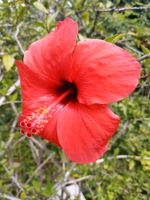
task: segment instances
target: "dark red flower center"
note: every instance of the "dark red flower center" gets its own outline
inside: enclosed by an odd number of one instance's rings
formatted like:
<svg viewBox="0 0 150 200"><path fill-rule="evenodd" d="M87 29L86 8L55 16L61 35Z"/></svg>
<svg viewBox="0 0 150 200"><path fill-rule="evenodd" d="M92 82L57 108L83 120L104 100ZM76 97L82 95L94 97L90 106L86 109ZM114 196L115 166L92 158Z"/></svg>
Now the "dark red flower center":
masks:
<svg viewBox="0 0 150 200"><path fill-rule="evenodd" d="M63 93L69 90L70 90L70 92L64 99L62 103L66 103L66 101L76 101L77 99L77 95L78 91L76 86L75 83L67 81L64 81L63 79L62 84L62 85L57 88L56 87L56 92L58 96L62 95Z"/></svg>
<svg viewBox="0 0 150 200"><path fill-rule="evenodd" d="M50 119L51 119L56 107L59 103L64 104L64 105L71 101L76 101L77 99L77 88L75 84L67 81L62 81L62 85L57 88L56 91L58 97L56 99L51 105L47 106L45 106L45 105L35 110L30 114L26 116L23 120L21 120L19 124L21 128L20 132L21 134L25 134L27 137L31 137L33 135L31 134L39 135L43 132Z"/></svg>

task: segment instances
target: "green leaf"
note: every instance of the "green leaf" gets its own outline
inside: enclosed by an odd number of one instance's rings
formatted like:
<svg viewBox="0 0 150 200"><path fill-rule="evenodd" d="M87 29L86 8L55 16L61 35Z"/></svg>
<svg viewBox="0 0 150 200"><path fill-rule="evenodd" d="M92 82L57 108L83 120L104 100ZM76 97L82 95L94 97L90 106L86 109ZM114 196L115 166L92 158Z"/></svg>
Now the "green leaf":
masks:
<svg viewBox="0 0 150 200"><path fill-rule="evenodd" d="M43 193L43 195L48 197L52 195L53 193L53 185L50 183L49 182L46 186L46 187L42 193Z"/></svg>
<svg viewBox="0 0 150 200"><path fill-rule="evenodd" d="M126 35L123 33L120 34L116 34L105 39L105 41L113 43L116 43Z"/></svg>
<svg viewBox="0 0 150 200"><path fill-rule="evenodd" d="M34 2L34 6L41 11L45 12L43 13L48 13L48 11L42 3L38 2Z"/></svg>
<svg viewBox="0 0 150 200"><path fill-rule="evenodd" d="M134 168L135 164L134 160L130 160L129 163L129 170L132 170Z"/></svg>
<svg viewBox="0 0 150 200"><path fill-rule="evenodd" d="M114 5L113 4L111 1L107 1L106 4L106 8L109 8Z"/></svg>
<svg viewBox="0 0 150 200"><path fill-rule="evenodd" d="M12 101L16 101L18 96L18 93L15 93L9 96L8 97L9 100Z"/></svg>
<svg viewBox="0 0 150 200"><path fill-rule="evenodd" d="M150 49L147 48L143 45L141 45L142 52L145 54L149 54L150 53Z"/></svg>
<svg viewBox="0 0 150 200"><path fill-rule="evenodd" d="M119 5L121 1L122 0L116 0L116 4Z"/></svg>
<svg viewBox="0 0 150 200"><path fill-rule="evenodd" d="M39 181L35 180L34 181L33 179L32 184L36 192L41 192L41 185Z"/></svg>
<svg viewBox="0 0 150 200"><path fill-rule="evenodd" d="M83 12L82 17L86 24L90 23L89 22L89 16L90 18L89 12Z"/></svg>
<svg viewBox="0 0 150 200"><path fill-rule="evenodd" d="M21 192L20 197L21 200L25 200L26 196L24 192Z"/></svg>
<svg viewBox="0 0 150 200"><path fill-rule="evenodd" d="M8 71L11 69L14 64L15 60L13 57L14 56L8 55L4 55L3 58L2 58L5 69Z"/></svg>
<svg viewBox="0 0 150 200"><path fill-rule="evenodd" d="M74 8L77 9L80 7L83 1L84 0L75 0L77 1L73 1Z"/></svg>
<svg viewBox="0 0 150 200"><path fill-rule="evenodd" d="M78 37L80 41L87 39L86 38L86 37L79 33L78 32Z"/></svg>
<svg viewBox="0 0 150 200"><path fill-rule="evenodd" d="M47 27L49 28L51 24L53 24L55 22L55 18L56 18L58 14L58 10L57 12L49 16L48 15L47 22Z"/></svg>

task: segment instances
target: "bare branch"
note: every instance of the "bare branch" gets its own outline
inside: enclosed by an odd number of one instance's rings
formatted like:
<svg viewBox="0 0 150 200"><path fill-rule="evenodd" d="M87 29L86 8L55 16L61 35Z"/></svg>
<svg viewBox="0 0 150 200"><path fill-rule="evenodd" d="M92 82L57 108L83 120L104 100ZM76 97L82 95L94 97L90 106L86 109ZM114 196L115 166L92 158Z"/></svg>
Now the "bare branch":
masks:
<svg viewBox="0 0 150 200"><path fill-rule="evenodd" d="M20 190L20 191L24 191L23 187L22 186L18 181L16 176L10 176L10 179L14 185L15 184ZM7 173L8 174L10 174L10 172L6 166L3 166L5 170Z"/></svg>
<svg viewBox="0 0 150 200"><path fill-rule="evenodd" d="M13 149L20 143L26 139L26 136L24 136L20 137L12 146L12 150Z"/></svg>
<svg viewBox="0 0 150 200"><path fill-rule="evenodd" d="M110 161L113 160L115 157L117 160L122 159L126 159L130 158L131 159L135 159L140 160L138 159L142 160L140 159L149 160L150 160L150 157L135 156L133 155L119 155L115 156L111 156L106 159ZM96 163L97 164L103 163L105 160L104 158L97 160Z"/></svg>
<svg viewBox="0 0 150 200"><path fill-rule="evenodd" d="M137 59L138 61L142 61L146 59L150 58L150 54L147 54Z"/></svg>
<svg viewBox="0 0 150 200"><path fill-rule="evenodd" d="M9 200L22 200L20 198L16 198L16 197L5 194L0 193L0 198L6 199Z"/></svg>
<svg viewBox="0 0 150 200"><path fill-rule="evenodd" d="M30 141L29 139L29 144L32 154L34 160L37 166L41 165L40 164L40 155L39 150L34 144L31 139Z"/></svg>
<svg viewBox="0 0 150 200"><path fill-rule="evenodd" d="M18 113L16 105L12 102L11 103L11 107L14 112L17 118L19 115L19 113Z"/></svg>
<svg viewBox="0 0 150 200"><path fill-rule="evenodd" d="M12 176L10 177L12 181L20 190L20 191L24 191L24 190L21 184L20 184L15 176Z"/></svg>
<svg viewBox="0 0 150 200"><path fill-rule="evenodd" d="M84 177L83 177L73 180L71 180L65 183L65 185L70 184L72 184L80 182L85 180L90 179L94 177L93 175L89 175Z"/></svg>
<svg viewBox="0 0 150 200"><path fill-rule="evenodd" d="M20 101L7 101L3 103L0 105L1 106L6 105L14 103L15 104L20 104L22 102Z"/></svg>
<svg viewBox="0 0 150 200"><path fill-rule="evenodd" d="M95 11L102 12L122 12L130 10L150 10L150 6L145 6L141 7L131 7L121 8L117 8L113 7L115 8L101 9Z"/></svg>
<svg viewBox="0 0 150 200"><path fill-rule="evenodd" d="M128 121L126 121L123 126L122 129L118 132L119 133L115 135L117 136L115 136L113 141L111 145L111 148L116 142L116 140L117 142L119 138L123 135L124 135L124 134L126 131L128 127Z"/></svg>
<svg viewBox="0 0 150 200"><path fill-rule="evenodd" d="M5 145L3 149L0 153L0 159L5 155L6 151L11 144L13 140L13 134L12 136L11 134L9 139Z"/></svg>
<svg viewBox="0 0 150 200"><path fill-rule="evenodd" d="M14 37L22 53L23 54L24 54L24 50L18 38L18 35L20 31L20 27L22 26L22 23L21 23L17 25L17 27ZM19 78L9 89L6 95L7 96L9 96L16 90L16 86L17 88L20 84ZM4 96L0 98L0 107L2 105L6 98L6 97L4 97Z"/></svg>
<svg viewBox="0 0 150 200"><path fill-rule="evenodd" d="M6 94L6 96L9 96L16 90L16 86L17 88L20 84L19 78L8 90ZM5 102L6 97L4 96L0 98L0 106L3 105L4 100Z"/></svg>
<svg viewBox="0 0 150 200"><path fill-rule="evenodd" d="M70 168L71 169L67 170L64 176L64 182L66 182L69 178L70 174L75 167L76 165L77 164L73 163Z"/></svg>
<svg viewBox="0 0 150 200"><path fill-rule="evenodd" d="M38 141L36 138L32 137L31 139L33 143L35 143L41 150L45 150L45 145L42 141Z"/></svg>
<svg viewBox="0 0 150 200"><path fill-rule="evenodd" d="M67 185L69 185L77 183L85 180L90 179L94 177L93 175L90 175L76 179L68 181L67 181L61 185L57 185L55 186L57 191L58 190L59 190Z"/></svg>
<svg viewBox="0 0 150 200"><path fill-rule="evenodd" d="M21 23L17 25L16 33L15 33L14 37L22 53L23 54L24 54L24 50L18 38L18 35L20 31L20 29L22 25L22 23Z"/></svg>
<svg viewBox="0 0 150 200"><path fill-rule="evenodd" d="M17 125L18 121L18 115L14 120L11 127L10 133L13 133Z"/></svg>
<svg viewBox="0 0 150 200"><path fill-rule="evenodd" d="M51 158L52 160L52 158L54 154L50 154L52 155L49 155L47 159L43 161L45 162L41 163L42 164L38 166L38 167L29 178L26 182L25 185L29 183L32 179L38 172L40 169L44 167L44 165L46 165Z"/></svg>

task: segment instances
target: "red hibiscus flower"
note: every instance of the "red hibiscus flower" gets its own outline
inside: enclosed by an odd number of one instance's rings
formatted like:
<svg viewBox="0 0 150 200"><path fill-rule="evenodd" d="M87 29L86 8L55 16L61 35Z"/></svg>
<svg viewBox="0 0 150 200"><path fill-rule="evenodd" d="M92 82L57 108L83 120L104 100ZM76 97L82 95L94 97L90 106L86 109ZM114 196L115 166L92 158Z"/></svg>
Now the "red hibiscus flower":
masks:
<svg viewBox="0 0 150 200"><path fill-rule="evenodd" d="M57 28L42 39L33 43L25 53L23 62L16 61L21 81L22 95L23 104L22 107L22 113L19 120L19 125L21 128L21 133L31 137L33 134L41 137L62 148L69 159L78 163L87 163L95 161L106 152L108 142L117 129L119 122L119 117L109 109L108 104L118 101L128 96L137 86L140 75L140 66L136 59L126 51L113 44L97 39L89 39L76 43L76 39L78 31L77 23L70 18L66 18L65 20L58 23Z"/></svg>

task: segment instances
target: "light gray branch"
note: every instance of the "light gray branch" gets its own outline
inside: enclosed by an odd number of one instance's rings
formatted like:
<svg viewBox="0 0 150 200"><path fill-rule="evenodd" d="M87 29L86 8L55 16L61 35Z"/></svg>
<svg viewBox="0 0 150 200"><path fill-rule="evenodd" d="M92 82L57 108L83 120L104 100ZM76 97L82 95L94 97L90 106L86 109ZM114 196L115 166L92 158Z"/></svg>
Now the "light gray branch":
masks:
<svg viewBox="0 0 150 200"><path fill-rule="evenodd" d="M17 177L13 176L10 176L10 179L14 185L15 184L20 190L20 191L24 191L24 190L21 184L18 182ZM7 173L8 174L10 174L10 172L6 166L3 166L5 170Z"/></svg>
<svg viewBox="0 0 150 200"><path fill-rule="evenodd" d="M40 164L29 178L26 182L25 185L29 183L32 179L44 166L45 165L47 164L49 160L51 160L54 154L52 154L48 156L46 160L44 160L44 162Z"/></svg>
<svg viewBox="0 0 150 200"><path fill-rule="evenodd" d="M18 38L18 35L20 31L20 29L22 25L22 23L21 23L17 25L17 27L14 37L22 53L23 54L24 54L24 50Z"/></svg>
<svg viewBox="0 0 150 200"><path fill-rule="evenodd" d="M137 59L138 61L142 61L146 59L150 58L150 54L147 54Z"/></svg>
<svg viewBox="0 0 150 200"><path fill-rule="evenodd" d="M119 138L123 135L124 135L128 127L128 121L126 121L123 126L122 129L118 132L119 133L115 135L117 136L115 136L113 141L111 145L111 148L116 142L116 140L117 142Z"/></svg>
<svg viewBox="0 0 150 200"><path fill-rule="evenodd" d="M76 179L67 181L64 183L60 185L55 185L55 189L58 190L59 190L67 185L69 185L77 183L85 180L90 179L94 177L93 175L90 175Z"/></svg>
<svg viewBox="0 0 150 200"><path fill-rule="evenodd" d="M99 9L95 11L102 12L122 12L130 10L150 10L150 6L144 6L140 7L132 7L118 8L113 7L115 8L101 9Z"/></svg>
<svg viewBox="0 0 150 200"><path fill-rule="evenodd" d="M10 200L22 200L19 198L15 198L17 197L11 196L6 194L0 193L0 198Z"/></svg>
<svg viewBox="0 0 150 200"><path fill-rule="evenodd" d="M24 54L24 50L18 38L18 35L20 31L20 29L22 25L22 23L21 23L17 25L16 31L14 37L22 53L23 54ZM17 88L20 84L19 78L9 89L6 95L7 96L9 96L16 90L16 86ZM0 107L2 105L6 98L6 97L4 97L4 96L0 98Z"/></svg>
<svg viewBox="0 0 150 200"><path fill-rule="evenodd" d="M6 94L6 96L10 96L16 89L16 86L17 88L20 84L19 78L8 90ZM3 96L0 98L0 106L3 105L3 101L4 102L6 98L7 97Z"/></svg>
<svg viewBox="0 0 150 200"><path fill-rule="evenodd" d="M10 104L14 103L15 104L20 104L22 102L20 101L7 101L3 103L2 102L1 106Z"/></svg>
<svg viewBox="0 0 150 200"><path fill-rule="evenodd" d="M142 159L146 160L150 160L150 157L135 156L133 155L119 155L115 156L111 156L106 159L110 161L113 160L115 157L117 160L124 159L129 159L127 158L140 160ZM105 160L104 158L97 160L96 163L97 164L103 163Z"/></svg>

